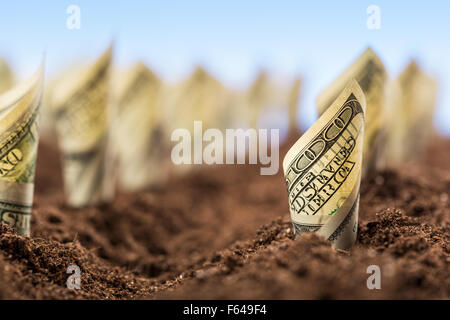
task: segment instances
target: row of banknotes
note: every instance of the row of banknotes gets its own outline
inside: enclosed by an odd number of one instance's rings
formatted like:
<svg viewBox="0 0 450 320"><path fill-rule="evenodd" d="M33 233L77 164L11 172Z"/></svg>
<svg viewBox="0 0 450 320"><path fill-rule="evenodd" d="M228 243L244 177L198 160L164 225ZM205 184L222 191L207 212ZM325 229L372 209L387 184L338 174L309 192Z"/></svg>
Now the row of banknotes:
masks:
<svg viewBox="0 0 450 320"><path fill-rule="evenodd" d="M276 88L265 72L261 73L249 89L242 92L229 90L201 67L196 68L191 76L181 84L167 85L143 63L138 63L130 70L124 72L113 69L113 46L111 45L95 62L86 64L76 64L43 85L43 66L25 83L15 87L13 74L6 63L0 59L0 141L2 148L0 171L0 203L1 221L10 224L19 234L28 235L30 231L30 219L34 182L34 173L39 136L56 137L62 157L64 186L68 204L74 207L83 207L103 202L109 202L114 197L116 184L126 191L135 191L160 182L167 178L170 165L170 133L177 128L192 130L194 120L202 120L204 127L224 129L234 125L257 126L258 118L264 108L273 105L287 105L287 112L295 117L301 81L297 77L293 82Z"/></svg>
<svg viewBox="0 0 450 320"><path fill-rule="evenodd" d="M258 116L265 107L271 105L282 105L291 110L297 109L298 93L300 87L298 78L291 84L275 88L264 72L260 75L250 89L244 92L237 92L227 88L202 68L198 66L188 79L178 84L170 85L165 83L143 63L139 63L125 72L113 69L113 49L111 46L94 64L84 67L77 65L50 82L45 95L44 110L47 131L52 132L51 127L55 127L63 157L64 178L68 203L77 208L109 200L114 196L114 187L116 180L122 190L135 191L157 184L166 179L171 168L170 153L172 146L170 136L174 129L185 128L192 132L194 120L201 120L204 128L214 128L223 129L232 127L242 119L246 127L256 126Z"/></svg>
<svg viewBox="0 0 450 320"><path fill-rule="evenodd" d="M146 66L140 63L126 73L113 70L113 49L111 45L94 63L84 66L76 65L48 83L43 95L43 64L30 80L11 89L14 80L8 66L0 60L0 140L1 146L0 181L0 203L1 221L10 224L20 234L29 235L36 157L39 134L56 135L62 155L65 191L68 203L75 207L83 207L113 199L117 181L124 190L133 191L166 179L169 170L170 132L178 128L192 128L193 120L203 120L204 127L225 128L238 124L256 128L263 106L282 105L287 107L290 131L297 132L297 106L301 85L300 77L282 89L274 87L266 73L262 72L247 92L240 93L232 92L201 68L197 68L189 79L175 86L168 86ZM357 230L359 187L361 178L380 166L397 163L422 154L432 132L432 122L437 84L413 62L406 69L395 81L390 81L382 62L371 49L367 49L351 66L317 98L317 108L320 116L316 123L296 142L286 155L283 164L288 192L291 217L297 234L307 231L317 231L332 241L337 248L349 248L355 239Z"/></svg>

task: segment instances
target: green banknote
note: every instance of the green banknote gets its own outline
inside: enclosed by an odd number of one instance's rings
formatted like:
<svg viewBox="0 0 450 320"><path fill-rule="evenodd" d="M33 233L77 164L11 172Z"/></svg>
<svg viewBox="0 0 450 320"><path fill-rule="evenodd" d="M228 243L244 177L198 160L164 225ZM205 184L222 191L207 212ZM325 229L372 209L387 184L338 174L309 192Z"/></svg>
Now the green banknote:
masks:
<svg viewBox="0 0 450 320"><path fill-rule="evenodd" d="M356 241L359 205L359 191L361 174L364 136L365 97L360 87L353 79L309 130L305 132L291 148L286 155L283 162L283 167L286 180L291 217L296 235L306 232L315 232L332 242L333 247L340 249L349 249Z"/></svg>
<svg viewBox="0 0 450 320"><path fill-rule="evenodd" d="M63 157L63 176L68 203L75 207L82 207L109 200L113 197L114 187L114 178L112 169L109 133L110 121L110 103L109 99L110 83L110 72L112 56L112 45L92 66L81 68L61 79L52 89L52 95L50 101L60 147Z"/></svg>
<svg viewBox="0 0 450 320"><path fill-rule="evenodd" d="M40 104L43 85L43 63L38 71L26 82L0 95L0 210L1 222L8 224L19 234L28 236L30 232L31 211L33 200L34 178L39 137L38 125Z"/></svg>

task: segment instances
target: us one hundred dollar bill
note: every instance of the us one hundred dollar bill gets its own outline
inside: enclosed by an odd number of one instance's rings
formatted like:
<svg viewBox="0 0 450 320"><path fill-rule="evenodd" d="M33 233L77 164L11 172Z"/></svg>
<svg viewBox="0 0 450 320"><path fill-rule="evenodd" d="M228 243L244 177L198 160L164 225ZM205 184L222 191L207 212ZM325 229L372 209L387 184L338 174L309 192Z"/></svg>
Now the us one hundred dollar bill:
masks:
<svg viewBox="0 0 450 320"><path fill-rule="evenodd" d="M391 165L399 165L409 160L420 158L424 153L428 143L434 133L433 120L437 96L437 84L435 80L423 72L419 66L415 61L411 61L405 69L391 85L389 98L390 114L388 124L388 163Z"/></svg>
<svg viewBox="0 0 450 320"><path fill-rule="evenodd" d="M180 128L192 129L194 121L203 121L203 128L225 128L228 120L226 110L230 102L230 97L224 86L216 79L209 74L206 70L201 67L197 67L189 78L177 86L172 88L166 94L166 108L169 112L167 122L170 131Z"/></svg>
<svg viewBox="0 0 450 320"><path fill-rule="evenodd" d="M319 115L323 114L344 88L351 79L355 79L361 87L366 98L367 108L365 115L366 122L365 127L364 148L363 165L362 172L364 176L372 171L379 165L383 164L386 156L385 147L387 138L387 134L385 125L386 121L386 109L385 104L388 75L382 62L372 49L368 47L356 60L353 64L349 67L331 84L318 96L316 102Z"/></svg>
<svg viewBox="0 0 450 320"><path fill-rule="evenodd" d="M31 211L33 200L35 169L39 136L38 128L39 112L43 83L43 63L38 71L27 81L0 95L0 220L13 228L18 234L28 236L30 232Z"/></svg>
<svg viewBox="0 0 450 320"><path fill-rule="evenodd" d="M112 54L112 45L92 66L85 68L80 68L60 81L52 89L52 95L50 102L63 158L63 175L66 194L69 205L76 207L82 207L109 200L113 197L114 187L114 182L112 174L111 154L108 136L108 129L110 125L110 105L109 101L110 73Z"/></svg>
<svg viewBox="0 0 450 320"><path fill-rule="evenodd" d="M163 126L162 101L163 83L149 68L142 63L138 63L133 69L121 76L122 81L117 86L116 112L114 124L114 148L117 154L119 171L119 182L122 189L128 191L135 191L160 182L167 177L168 169L168 154L169 146L163 141L167 141Z"/></svg>
<svg viewBox="0 0 450 320"><path fill-rule="evenodd" d="M304 133L297 142L293 145L284 158L283 165L288 194L291 218L296 236L304 232L315 232L332 242L333 247L340 249L349 249L356 241L359 205L359 191L361 174L364 134L365 98L362 90L356 81L352 80L309 130Z"/></svg>

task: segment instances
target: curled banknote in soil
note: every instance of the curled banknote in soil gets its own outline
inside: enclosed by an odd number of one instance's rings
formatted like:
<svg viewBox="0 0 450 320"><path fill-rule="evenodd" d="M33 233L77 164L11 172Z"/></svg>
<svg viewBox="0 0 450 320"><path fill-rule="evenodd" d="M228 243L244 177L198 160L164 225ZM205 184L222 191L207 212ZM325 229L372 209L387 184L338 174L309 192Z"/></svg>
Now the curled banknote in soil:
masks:
<svg viewBox="0 0 450 320"><path fill-rule="evenodd" d="M315 232L332 242L333 247L340 249L348 249L355 243L357 232L359 201L359 191L361 174L364 133L365 99L363 92L356 81L352 80L331 105L313 125L291 148L286 155L283 162L283 166L288 193L290 212L295 232L298 236L303 232Z"/></svg>
<svg viewBox="0 0 450 320"><path fill-rule="evenodd" d="M80 68L62 79L53 87L50 102L58 136L59 143L63 156L63 175L66 194L69 204L75 207L81 207L112 199L114 189L114 181L112 173L112 168L108 136L109 120L109 101L110 73L112 54L112 46L92 66L85 68Z"/></svg>
<svg viewBox="0 0 450 320"><path fill-rule="evenodd" d="M388 124L388 142L387 147L388 163L393 166L401 164L409 160L418 159L424 155L428 144L434 135L433 118L436 106L437 94L438 87L437 82L423 71L415 61L411 61L405 69L392 84L389 98L390 106L389 110L390 114Z"/></svg>
<svg viewBox="0 0 450 320"><path fill-rule="evenodd" d="M203 121L203 128L226 128L227 122L227 108L230 102L229 92L221 83L201 67L197 67L189 78L172 88L166 92L166 106L168 119L167 124L170 131L180 128L186 128L191 130L194 121Z"/></svg>
<svg viewBox="0 0 450 320"><path fill-rule="evenodd" d="M43 64L36 73L26 82L0 95L0 217L0 221L9 225L19 234L28 236L30 232L31 211L33 200L35 167L39 137L38 126L39 110L43 84Z"/></svg>
<svg viewBox="0 0 450 320"><path fill-rule="evenodd" d="M169 145L165 142L167 133L164 133L162 103L163 83L149 68L142 63L138 63L132 70L123 74L117 84L117 109L113 127L114 141L114 148L118 159L119 175L119 182L122 189L128 191L135 191L161 182L167 177L168 169Z"/></svg>

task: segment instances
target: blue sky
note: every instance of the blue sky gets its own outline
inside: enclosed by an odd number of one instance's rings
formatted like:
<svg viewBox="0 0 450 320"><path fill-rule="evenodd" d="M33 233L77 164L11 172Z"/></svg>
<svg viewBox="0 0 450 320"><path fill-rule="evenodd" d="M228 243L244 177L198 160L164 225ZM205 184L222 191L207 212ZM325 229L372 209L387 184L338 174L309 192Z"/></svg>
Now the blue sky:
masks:
<svg viewBox="0 0 450 320"><path fill-rule="evenodd" d="M95 58L114 38L116 45L116 63L123 68L141 59L168 81L176 81L188 75L196 64L205 65L210 72L229 86L238 87L249 84L261 66L287 78L299 73L305 80L301 104L300 122L305 127L310 126L316 117L314 101L318 93L352 62L367 46L371 46L380 56L392 76L396 76L408 62L408 58L416 58L424 69L440 81L440 91L435 122L441 131L450 136L450 3L446 1L349 1L234 1L160 1L50 0L30 1L3 1L0 5L0 56L8 59L20 77L26 77L35 70L42 56L42 51L46 51L47 75L51 77L71 62L85 58ZM81 7L81 30L66 29L67 8L71 3ZM370 5L378 5L381 10L381 30L369 30L366 26L367 15L366 8Z"/></svg>

